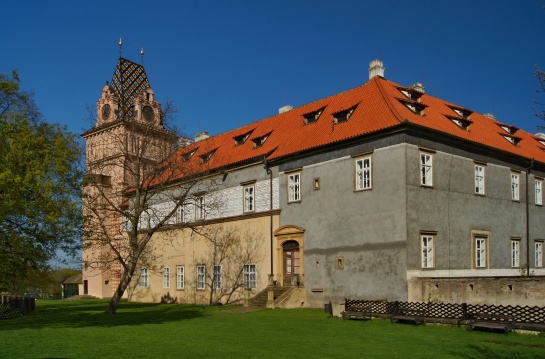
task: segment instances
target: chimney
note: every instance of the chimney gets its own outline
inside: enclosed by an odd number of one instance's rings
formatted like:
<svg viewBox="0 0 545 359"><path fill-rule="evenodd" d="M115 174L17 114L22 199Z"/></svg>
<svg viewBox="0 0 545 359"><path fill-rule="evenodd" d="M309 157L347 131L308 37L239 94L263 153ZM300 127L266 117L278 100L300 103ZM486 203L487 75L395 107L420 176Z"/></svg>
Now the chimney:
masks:
<svg viewBox="0 0 545 359"><path fill-rule="evenodd" d="M384 74L385 68L382 61L377 59L370 62L369 73L369 80L376 76L384 77Z"/></svg>
<svg viewBox="0 0 545 359"><path fill-rule="evenodd" d="M483 115L483 116L488 118L494 121L496 121L496 120L495 116L491 113L486 113L484 114Z"/></svg>
<svg viewBox="0 0 545 359"><path fill-rule="evenodd" d="M195 137L195 142L198 142L206 139L210 137L208 132L207 131L203 131L198 133L197 133Z"/></svg>
<svg viewBox="0 0 545 359"><path fill-rule="evenodd" d="M410 88L422 93L423 95L425 92L425 88L423 84L418 82L415 83L408 88Z"/></svg>
<svg viewBox="0 0 545 359"><path fill-rule="evenodd" d="M288 105L283 107L282 107L278 109L279 114L281 114L289 111L293 109L293 106Z"/></svg>

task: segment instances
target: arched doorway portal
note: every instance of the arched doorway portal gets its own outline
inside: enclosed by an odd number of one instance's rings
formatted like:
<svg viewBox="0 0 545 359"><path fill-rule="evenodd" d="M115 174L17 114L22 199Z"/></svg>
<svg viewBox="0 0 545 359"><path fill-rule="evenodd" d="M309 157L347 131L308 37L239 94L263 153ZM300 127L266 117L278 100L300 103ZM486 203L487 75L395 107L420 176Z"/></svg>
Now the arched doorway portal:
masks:
<svg viewBox="0 0 545 359"><path fill-rule="evenodd" d="M304 282L304 229L291 225L287 225L279 228L273 233L276 238L277 262L276 279L280 285L287 286L302 286Z"/></svg>
<svg viewBox="0 0 545 359"><path fill-rule="evenodd" d="M299 283L299 277L301 273L301 266L300 253L299 242L292 240L283 243L283 274L284 272L283 281L283 286L298 285Z"/></svg>

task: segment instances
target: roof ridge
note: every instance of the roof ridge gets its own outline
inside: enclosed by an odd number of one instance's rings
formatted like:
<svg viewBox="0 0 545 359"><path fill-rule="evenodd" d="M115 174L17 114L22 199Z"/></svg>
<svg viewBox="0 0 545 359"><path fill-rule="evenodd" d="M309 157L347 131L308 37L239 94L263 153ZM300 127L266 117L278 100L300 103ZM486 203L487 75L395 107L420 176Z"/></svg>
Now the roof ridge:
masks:
<svg viewBox="0 0 545 359"><path fill-rule="evenodd" d="M402 121L401 117L390 101L389 97L387 96L386 95L383 88L379 77L375 76L373 79L375 83L376 83L380 93L384 100L388 108L392 114L393 114L395 119L400 123L404 122Z"/></svg>

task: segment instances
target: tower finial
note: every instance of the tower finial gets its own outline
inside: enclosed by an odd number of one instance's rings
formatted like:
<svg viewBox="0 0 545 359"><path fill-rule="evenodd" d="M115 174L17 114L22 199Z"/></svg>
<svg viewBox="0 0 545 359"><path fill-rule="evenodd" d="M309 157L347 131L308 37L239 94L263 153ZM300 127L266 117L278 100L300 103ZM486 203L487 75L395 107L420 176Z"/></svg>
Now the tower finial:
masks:
<svg viewBox="0 0 545 359"><path fill-rule="evenodd" d="M141 65L144 66L144 50L142 47L140 52L141 58Z"/></svg>
<svg viewBox="0 0 545 359"><path fill-rule="evenodd" d="M118 42L119 46L120 56L119 55L120 59L122 56L122 47L123 43L121 38L120 36L119 44Z"/></svg>

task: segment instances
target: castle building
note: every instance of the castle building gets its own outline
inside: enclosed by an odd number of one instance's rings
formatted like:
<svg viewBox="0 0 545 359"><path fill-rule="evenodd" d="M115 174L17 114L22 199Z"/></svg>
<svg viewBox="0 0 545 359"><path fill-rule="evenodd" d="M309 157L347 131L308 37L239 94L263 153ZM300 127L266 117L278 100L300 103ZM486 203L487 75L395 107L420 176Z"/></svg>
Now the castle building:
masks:
<svg viewBox="0 0 545 359"><path fill-rule="evenodd" d="M369 80L360 86L295 108L284 106L278 114L213 137L201 133L194 141L181 142L167 163L206 169L206 176L215 180L214 189L192 191L179 211L155 234L152 261L143 265L127 296L137 301L157 301L169 298L181 303L199 303L235 301L267 292L267 288L285 288L284 294L268 296L268 306L322 307L325 302L341 303L346 298L534 305L541 304L545 296L543 187L545 175L545 137L534 135L494 118L429 95L420 82L408 87L385 79L383 62L375 60L370 63ZM107 149L113 133L120 131L143 141L156 141L169 154L176 141L155 117L146 118L147 108L157 115L159 107L145 79L128 95L115 86L126 70L117 70L111 85L105 87L98 103L99 119L96 126L83 135L87 142L87 163L91 173L104 159L117 155ZM107 270L83 269L88 294L109 297L121 269L113 266ZM238 233L237 253L218 259L215 248L194 229L216 227L224 234ZM124 171L111 171L104 180L106 189L121 201ZM149 206L161 213L176 205L165 196ZM156 129L144 135L126 123L151 122ZM186 179L181 172L164 191L174 193ZM116 69L133 68L146 76L142 67L121 58ZM133 116L109 121L108 114L117 111ZM84 251L84 262L107 252ZM157 155L149 160L157 164L165 158ZM151 226L161 218L153 217L146 225ZM123 222L122 218L112 216L112 221Z"/></svg>

